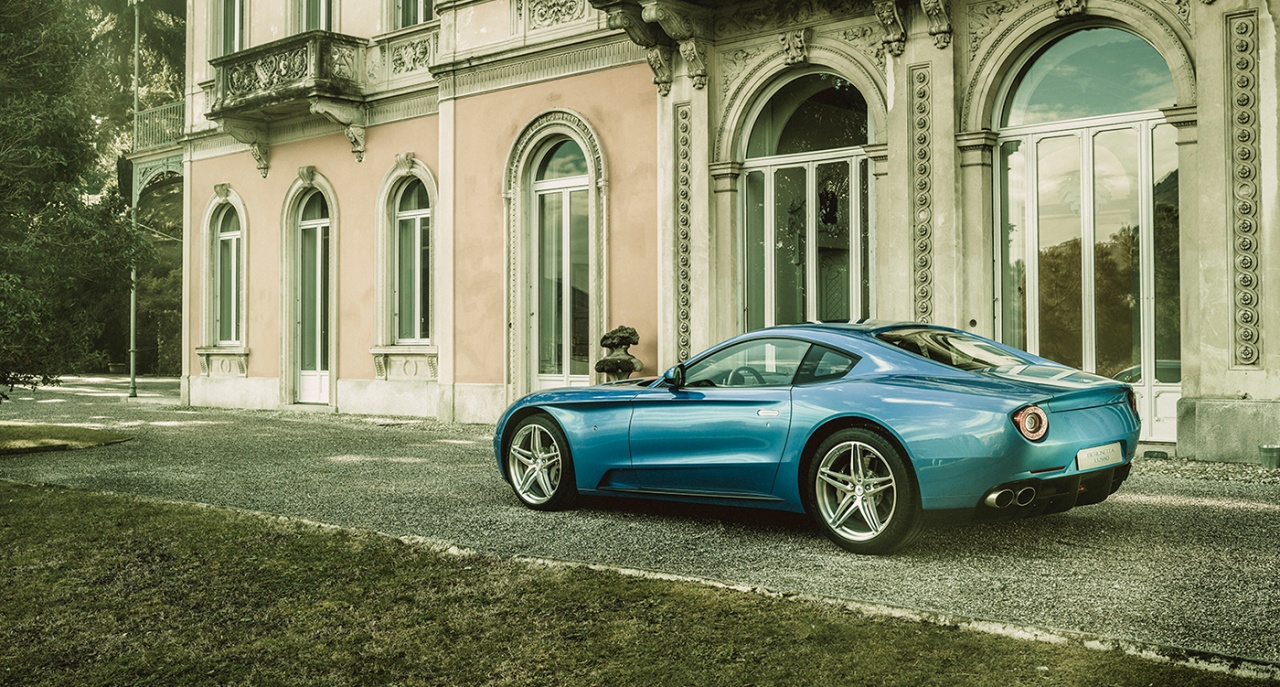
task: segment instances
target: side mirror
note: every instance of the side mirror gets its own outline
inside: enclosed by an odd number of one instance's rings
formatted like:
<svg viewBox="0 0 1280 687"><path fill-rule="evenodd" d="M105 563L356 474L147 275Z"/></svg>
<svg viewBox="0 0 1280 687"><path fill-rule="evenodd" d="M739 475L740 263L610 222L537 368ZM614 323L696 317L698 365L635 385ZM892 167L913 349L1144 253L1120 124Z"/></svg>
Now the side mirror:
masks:
<svg viewBox="0 0 1280 687"><path fill-rule="evenodd" d="M683 387L685 383L685 371L682 364L679 364L666 371L663 377L663 382L669 387L673 389L678 389Z"/></svg>

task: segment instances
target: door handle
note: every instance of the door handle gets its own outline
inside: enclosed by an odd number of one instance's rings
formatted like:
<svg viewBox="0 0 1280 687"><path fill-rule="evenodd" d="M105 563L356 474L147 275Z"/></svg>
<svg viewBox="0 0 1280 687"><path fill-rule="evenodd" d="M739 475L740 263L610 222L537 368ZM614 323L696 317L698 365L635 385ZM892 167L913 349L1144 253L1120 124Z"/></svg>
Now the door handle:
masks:
<svg viewBox="0 0 1280 687"><path fill-rule="evenodd" d="M763 417L775 417L779 416L778 410L764 409L757 410L757 415Z"/></svg>

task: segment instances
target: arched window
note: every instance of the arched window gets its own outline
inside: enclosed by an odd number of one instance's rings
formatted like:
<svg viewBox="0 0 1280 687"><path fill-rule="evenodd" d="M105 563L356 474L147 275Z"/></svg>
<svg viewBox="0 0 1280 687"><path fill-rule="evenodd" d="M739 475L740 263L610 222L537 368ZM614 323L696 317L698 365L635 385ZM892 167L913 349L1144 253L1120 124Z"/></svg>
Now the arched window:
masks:
<svg viewBox="0 0 1280 687"><path fill-rule="evenodd" d="M868 109L864 97L849 82L834 74L814 73L791 80L773 92L758 112L746 143L744 211L744 290L747 330L814 319L843 320L868 316L870 306L869 241L870 194L867 158L862 148L868 141Z"/></svg>
<svg viewBox="0 0 1280 687"><path fill-rule="evenodd" d="M1143 402L1153 402L1160 384L1175 385L1180 381L1180 343L1178 179L1176 136L1160 110L1175 105L1175 85L1169 68L1156 49L1141 37L1118 27L1093 27L1060 36L1039 45L1015 74L999 115L998 180L1000 224L996 253L1003 265L998 287L1001 338L1006 342L1069 365L1139 384Z"/></svg>
<svg viewBox="0 0 1280 687"><path fill-rule="evenodd" d="M589 383L589 362L592 344L590 335L589 188L586 159L580 146L571 139L561 138L549 144L537 159L532 187L533 229L531 277L534 288L532 307L534 365L538 386L542 387Z"/></svg>
<svg viewBox="0 0 1280 687"><path fill-rule="evenodd" d="M331 227L328 203L322 193L316 189L303 199L298 228L297 254L298 266L297 306L298 324L297 334L298 370L297 400L301 403L328 402L329 367L330 287L330 233Z"/></svg>
<svg viewBox="0 0 1280 687"><path fill-rule="evenodd" d="M214 266L215 284L213 289L214 299L214 328L217 345L235 345L241 342L240 311L240 284L242 252L242 235L240 218L235 208L227 202L215 213L212 226L214 235Z"/></svg>
<svg viewBox="0 0 1280 687"><path fill-rule="evenodd" d="M421 180L414 178L400 192L396 205L395 263L394 326L397 343L424 343L430 339L431 210L429 197L425 186Z"/></svg>

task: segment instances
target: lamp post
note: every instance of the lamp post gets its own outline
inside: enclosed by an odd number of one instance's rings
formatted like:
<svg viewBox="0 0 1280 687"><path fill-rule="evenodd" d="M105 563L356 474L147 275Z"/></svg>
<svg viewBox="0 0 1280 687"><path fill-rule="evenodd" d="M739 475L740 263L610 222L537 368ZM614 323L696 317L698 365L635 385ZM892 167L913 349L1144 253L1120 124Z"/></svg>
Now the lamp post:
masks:
<svg viewBox="0 0 1280 687"><path fill-rule="evenodd" d="M130 369L129 398L137 398L137 304L138 276L136 260L130 271L130 334L129 365ZM134 10L133 80L132 84L133 128L133 145L136 149L138 132L138 100L140 43L140 0L129 0L129 4ZM131 195L130 209L132 230L135 236L138 230L137 211L137 204L140 192L135 183L130 183Z"/></svg>

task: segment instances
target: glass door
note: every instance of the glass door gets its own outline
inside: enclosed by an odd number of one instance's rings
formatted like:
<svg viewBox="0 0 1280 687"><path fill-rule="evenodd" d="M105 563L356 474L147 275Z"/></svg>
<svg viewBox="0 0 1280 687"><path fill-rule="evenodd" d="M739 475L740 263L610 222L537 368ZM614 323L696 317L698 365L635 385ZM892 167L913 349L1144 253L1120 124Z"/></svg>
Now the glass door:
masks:
<svg viewBox="0 0 1280 687"><path fill-rule="evenodd" d="M534 246L531 263L531 325L533 389L567 386L586 386L592 382L590 360L593 343L590 331L589 200L585 161L576 142L565 140L552 147L544 159L534 186Z"/></svg>
<svg viewBox="0 0 1280 687"><path fill-rule="evenodd" d="M296 326L297 356L297 403L329 403L329 279L330 226L326 201L317 191L306 202L299 228L298 254L297 317Z"/></svg>

